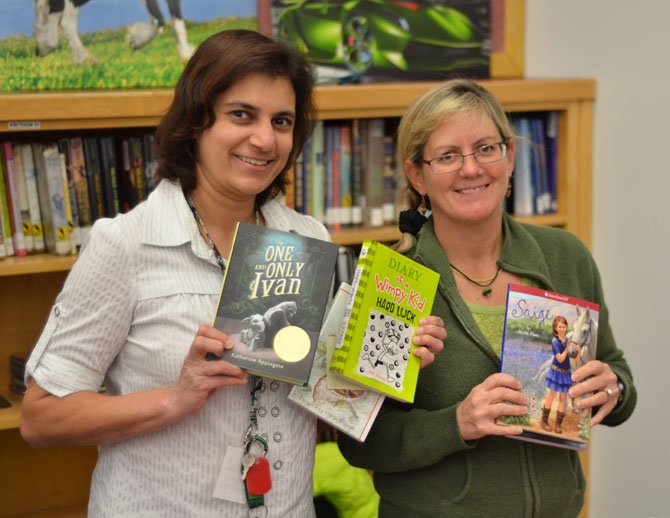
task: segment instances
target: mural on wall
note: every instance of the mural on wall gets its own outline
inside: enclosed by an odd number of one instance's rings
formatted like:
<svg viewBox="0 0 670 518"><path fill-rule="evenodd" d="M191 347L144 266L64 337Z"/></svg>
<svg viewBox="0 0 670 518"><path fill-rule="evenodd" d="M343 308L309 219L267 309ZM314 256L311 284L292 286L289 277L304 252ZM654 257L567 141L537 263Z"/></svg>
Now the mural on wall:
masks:
<svg viewBox="0 0 670 518"><path fill-rule="evenodd" d="M187 60L199 43L215 32L233 28L257 29L257 0L1 0L0 8L0 92L53 91L88 89L159 88L174 86Z"/></svg>
<svg viewBox="0 0 670 518"><path fill-rule="evenodd" d="M317 65L320 82L357 82L399 79L442 79L454 74L488 78L491 49L491 0L272 0L272 31L274 36L299 50Z"/></svg>

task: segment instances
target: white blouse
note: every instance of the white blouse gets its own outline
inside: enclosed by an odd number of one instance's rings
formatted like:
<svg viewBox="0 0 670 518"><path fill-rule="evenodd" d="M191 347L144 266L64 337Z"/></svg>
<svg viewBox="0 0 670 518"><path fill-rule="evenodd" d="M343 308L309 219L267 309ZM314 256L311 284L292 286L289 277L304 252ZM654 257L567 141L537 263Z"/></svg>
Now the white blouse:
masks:
<svg viewBox="0 0 670 518"><path fill-rule="evenodd" d="M97 221L59 295L26 367L27 377L34 378L39 386L60 398L79 391L96 391L103 384L111 395L120 395L174 385L199 324L213 322L222 276L211 251L202 238L179 185L164 179L146 201L125 215ZM241 447L248 421L249 395L247 386L217 390L198 413L157 431L117 443L99 446L99 456L93 477L88 514L93 517L152 516L202 516L247 517L247 506L211 496L228 447ZM268 517L313 517L312 472L316 431L314 417L287 400L289 384L266 380L258 412L259 432L268 439L273 488L265 496ZM312 218L300 215L274 199L261 208L268 226L326 240L330 239L325 227Z"/></svg>

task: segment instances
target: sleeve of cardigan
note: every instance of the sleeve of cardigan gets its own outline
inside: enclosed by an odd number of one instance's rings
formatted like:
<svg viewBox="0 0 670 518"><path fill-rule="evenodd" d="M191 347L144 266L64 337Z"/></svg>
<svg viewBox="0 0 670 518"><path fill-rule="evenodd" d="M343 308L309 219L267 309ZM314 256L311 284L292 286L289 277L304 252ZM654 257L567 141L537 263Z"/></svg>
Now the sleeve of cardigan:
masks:
<svg viewBox="0 0 670 518"><path fill-rule="evenodd" d="M437 410L427 410L415 408L387 398L365 442L361 443L342 434L338 438L338 444L343 455L352 465L380 472L399 472L431 466L452 453L475 447L476 441L466 442L462 439L456 418L456 405Z"/></svg>
<svg viewBox="0 0 670 518"><path fill-rule="evenodd" d="M598 338L596 349L596 359L608 364L613 371L623 383L625 387L624 397L620 404L603 420L603 424L610 426L616 426L626 421L632 414L636 405L637 394L633 379L632 371L625 358L622 350L618 348L609 321L609 311L605 301L600 274L594 260L589 253L589 260L591 264L593 285L594 299L600 303Z"/></svg>

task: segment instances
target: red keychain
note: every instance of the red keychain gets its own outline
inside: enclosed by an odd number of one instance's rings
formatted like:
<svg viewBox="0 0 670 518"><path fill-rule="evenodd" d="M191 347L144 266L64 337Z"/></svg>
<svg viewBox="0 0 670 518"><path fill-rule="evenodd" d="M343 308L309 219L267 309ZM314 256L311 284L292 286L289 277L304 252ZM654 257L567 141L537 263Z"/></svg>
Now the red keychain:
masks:
<svg viewBox="0 0 670 518"><path fill-rule="evenodd" d="M272 485L269 462L263 455L256 458L255 463L248 469L245 480L246 488L249 493L256 496L263 495L271 489Z"/></svg>

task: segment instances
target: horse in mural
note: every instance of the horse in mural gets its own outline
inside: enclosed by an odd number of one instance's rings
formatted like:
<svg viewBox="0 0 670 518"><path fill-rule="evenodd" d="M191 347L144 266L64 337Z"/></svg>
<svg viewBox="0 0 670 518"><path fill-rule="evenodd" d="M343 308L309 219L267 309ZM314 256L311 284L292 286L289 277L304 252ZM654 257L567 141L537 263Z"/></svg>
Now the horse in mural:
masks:
<svg viewBox="0 0 670 518"><path fill-rule="evenodd" d="M96 64L100 61L82 44L78 31L78 24L79 8L91 0L35 0L35 20L33 33L37 44L37 56L44 56L58 48L59 29L68 42L73 62L77 64ZM127 40L131 49L136 50L148 45L165 27L165 20L157 0L143 0L150 17L149 22L137 22L128 26ZM178 55L183 61L187 61L194 52L194 47L188 42L186 26L181 13L181 0L166 0L171 18L172 17Z"/></svg>

